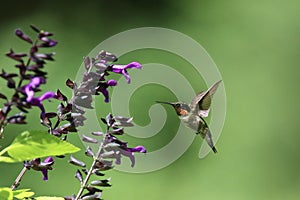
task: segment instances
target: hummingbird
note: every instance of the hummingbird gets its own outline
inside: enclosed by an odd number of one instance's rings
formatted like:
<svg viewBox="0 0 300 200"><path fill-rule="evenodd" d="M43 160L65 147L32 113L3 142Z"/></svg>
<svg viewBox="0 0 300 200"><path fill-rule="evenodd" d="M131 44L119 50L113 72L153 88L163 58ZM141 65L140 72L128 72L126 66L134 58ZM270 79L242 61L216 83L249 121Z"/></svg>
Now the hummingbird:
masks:
<svg viewBox="0 0 300 200"><path fill-rule="evenodd" d="M217 150L212 139L212 136L209 128L206 122L203 118L207 117L209 113L211 104L212 98L221 82L221 80L214 84L208 89L205 91L199 92L192 100L190 104L188 104L181 102L173 102L155 101L158 103L167 104L172 106L175 110L180 119L184 122L185 125L195 131L197 135L199 135L204 139L205 139L208 144L215 154L216 152L217 154Z"/></svg>

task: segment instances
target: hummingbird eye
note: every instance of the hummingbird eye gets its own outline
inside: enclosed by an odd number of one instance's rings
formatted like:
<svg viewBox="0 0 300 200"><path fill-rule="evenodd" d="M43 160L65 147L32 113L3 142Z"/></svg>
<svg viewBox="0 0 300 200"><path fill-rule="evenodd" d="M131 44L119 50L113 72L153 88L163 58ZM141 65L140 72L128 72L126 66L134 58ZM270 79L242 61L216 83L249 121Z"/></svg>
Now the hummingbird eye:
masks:
<svg viewBox="0 0 300 200"><path fill-rule="evenodd" d="M177 108L180 108L182 106L180 105L182 104L179 103L175 104L176 109Z"/></svg>

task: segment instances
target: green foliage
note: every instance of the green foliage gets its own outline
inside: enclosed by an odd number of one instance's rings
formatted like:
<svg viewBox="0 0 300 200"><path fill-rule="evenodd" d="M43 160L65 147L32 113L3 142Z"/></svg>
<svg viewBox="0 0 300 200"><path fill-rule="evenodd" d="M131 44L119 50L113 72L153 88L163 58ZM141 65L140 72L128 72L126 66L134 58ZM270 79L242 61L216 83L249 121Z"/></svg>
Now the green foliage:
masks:
<svg viewBox="0 0 300 200"><path fill-rule="evenodd" d="M0 188L0 199L7 200L13 200L13 193L11 189L10 188L6 188L6 187L4 188Z"/></svg>
<svg viewBox="0 0 300 200"><path fill-rule="evenodd" d="M30 189L22 189L18 190L14 190L13 193L14 198L21 199L28 198L34 195L34 192L30 191Z"/></svg>
<svg viewBox="0 0 300 200"><path fill-rule="evenodd" d="M73 153L79 151L80 149L69 143L49 134L49 133L42 131L25 131L15 138L12 144L7 147L0 152L0 162L19 162L36 158L43 157L51 156L55 156ZM9 156L3 156L6 151Z"/></svg>
<svg viewBox="0 0 300 200"><path fill-rule="evenodd" d="M52 197L46 196L43 196L34 198L36 200L64 200L64 198L60 197Z"/></svg>

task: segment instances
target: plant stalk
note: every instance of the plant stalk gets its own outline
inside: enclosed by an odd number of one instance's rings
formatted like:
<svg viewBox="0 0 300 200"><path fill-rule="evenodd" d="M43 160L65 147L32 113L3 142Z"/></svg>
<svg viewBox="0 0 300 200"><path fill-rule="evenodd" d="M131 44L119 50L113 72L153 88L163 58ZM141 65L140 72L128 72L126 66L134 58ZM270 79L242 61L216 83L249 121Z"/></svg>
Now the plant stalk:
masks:
<svg viewBox="0 0 300 200"><path fill-rule="evenodd" d="M11 186L10 189L13 190L17 188L20 184L22 178L28 169L25 167L23 167L23 168L17 177L14 182Z"/></svg>
<svg viewBox="0 0 300 200"><path fill-rule="evenodd" d="M101 153L103 148L106 141L106 139L108 135L108 131L104 134L103 139L99 147L98 151L90 168L84 180L81 185L80 189L75 199L75 200L79 200L85 188L86 188L91 175L92 175L93 170L95 165L96 165L97 161L100 161L101 159Z"/></svg>

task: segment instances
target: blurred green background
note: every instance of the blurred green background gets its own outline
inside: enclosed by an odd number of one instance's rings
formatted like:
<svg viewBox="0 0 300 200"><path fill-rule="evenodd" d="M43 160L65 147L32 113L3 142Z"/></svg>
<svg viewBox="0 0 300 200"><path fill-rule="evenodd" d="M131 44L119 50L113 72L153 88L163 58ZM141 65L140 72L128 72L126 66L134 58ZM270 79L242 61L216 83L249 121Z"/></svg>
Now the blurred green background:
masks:
<svg viewBox="0 0 300 200"><path fill-rule="evenodd" d="M113 187L104 190L104 199L142 199L146 200L161 199L188 199L192 200L201 199L274 199L300 199L300 180L299 131L299 86L300 72L299 68L300 46L300 2L296 0L281 1L273 0L248 1L242 0L214 1L177 1L165 0L143 1L99 1L7 1L0 9L0 55L0 67L8 70L14 63L4 56L11 46L17 51L25 49L24 42L19 41L13 34L14 28L21 28L30 34L29 24L34 24L43 29L54 32L59 44L56 48L56 61L48 65L49 78L44 90L55 90L63 84L67 78L74 78L84 56L100 42L113 35L132 28L151 26L170 28L186 34L199 42L209 53L217 65L222 75L227 95L227 116L222 134L217 144L219 154L215 155L211 154L200 161L197 156L202 140L196 140L184 155L170 166L155 172L144 174L131 174L115 171L108 172L106 176L111 176ZM23 179L20 188L31 188L39 195L51 195L64 196L73 194L80 187L74 176L77 167L69 166L65 167L67 159L59 159L55 166L56 170L51 172L49 181L43 183L41 173L30 171ZM130 61L165 63L176 66L181 63L177 59L149 50L142 53L134 52L120 60L124 63ZM130 106L133 115L142 116L147 114L149 106L167 90L156 86L146 86L144 92L159 91L144 103L142 87L136 95L136 106ZM5 138L0 144L4 146L12 141L13 137L24 130L42 128L38 123L38 112L29 115L31 123L25 126L10 126L6 129ZM150 150L154 150L174 136L171 131L177 127L166 126L163 132L151 139L136 141L132 140L131 144L143 144ZM0 164L0 186L10 186L22 167L18 164ZM168 121L179 123L172 110L168 109ZM78 146L82 146L76 134L69 137ZM138 122L146 125L149 119L140 117ZM194 86L196 91L205 88L204 84ZM99 116L105 116L107 107L99 112ZM166 93L166 97L173 98L172 94ZM67 88L63 87L63 91L70 94ZM81 158L81 152L76 155Z"/></svg>

